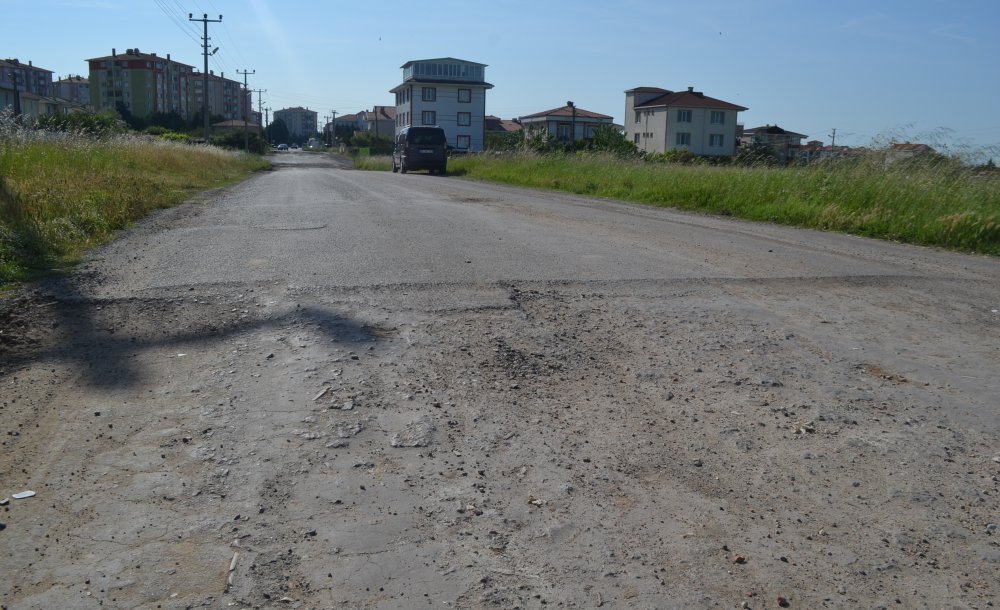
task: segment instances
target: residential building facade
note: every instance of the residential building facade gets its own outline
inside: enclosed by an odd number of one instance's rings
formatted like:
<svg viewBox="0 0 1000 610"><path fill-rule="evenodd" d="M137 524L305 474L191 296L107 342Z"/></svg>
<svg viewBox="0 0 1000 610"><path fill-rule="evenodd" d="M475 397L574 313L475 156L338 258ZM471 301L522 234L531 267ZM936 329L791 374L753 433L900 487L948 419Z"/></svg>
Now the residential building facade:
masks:
<svg viewBox="0 0 1000 610"><path fill-rule="evenodd" d="M569 102L567 105L557 108L525 116L519 117L518 121L526 133L538 131L546 132L564 144L591 139L594 137L594 132L598 126L603 125L613 126L613 117L579 108Z"/></svg>
<svg viewBox="0 0 1000 610"><path fill-rule="evenodd" d="M39 109L39 103L41 99L51 97L54 93L52 82L53 72L36 66L30 61L26 64L21 63L18 59L2 59L0 63L0 110L9 107L16 112L33 116L46 113Z"/></svg>
<svg viewBox="0 0 1000 610"><path fill-rule="evenodd" d="M90 106L96 111L117 110L120 104L133 116L144 118L157 113L175 113L185 120L191 119L202 111L205 98L205 76L192 66L172 60L170 54L160 58L156 53L143 53L137 48L130 48L120 55L114 48L110 56L89 59ZM209 116L221 116L225 120L241 120L251 115L250 94L241 83L210 71L207 77L208 84L207 99Z"/></svg>
<svg viewBox="0 0 1000 610"><path fill-rule="evenodd" d="M484 132L485 104L486 91L494 87L484 79L486 65L453 58L440 58L409 61L401 66L404 81L390 91L396 97L395 116L395 133L408 126L439 126L444 130L449 146L460 151L478 152L483 150L485 137Z"/></svg>
<svg viewBox="0 0 1000 610"><path fill-rule="evenodd" d="M225 120L249 120L251 110L250 105L250 92L245 90L240 82L225 78L223 73L217 76L211 70L207 78L208 89L208 106L210 116L220 116ZM202 108L202 92L206 80L203 74L196 73L191 81L193 95L191 96L192 108L192 114L200 112Z"/></svg>
<svg viewBox="0 0 1000 610"><path fill-rule="evenodd" d="M690 87L686 91L676 92L654 87L638 87L626 91L625 118L625 136L637 145L640 151L651 153L661 153L671 150L686 150L696 155L709 156L735 156L737 148L737 125L738 113L748 109L739 105L706 96Z"/></svg>
<svg viewBox="0 0 1000 610"><path fill-rule="evenodd" d="M112 55L89 59L90 106L96 111L117 110L119 103L135 117L147 117L155 113L175 113L188 120L201 110L201 102L193 103L193 81L196 77L193 66L173 61L168 53L165 57L159 57L154 53L144 53L137 49L127 49L122 55L112 48ZM210 108L210 114L216 112Z"/></svg>
<svg viewBox="0 0 1000 610"><path fill-rule="evenodd" d="M70 75L65 78L57 80L54 84L55 96L84 106L90 106L90 93L89 80L83 76L75 75Z"/></svg>
<svg viewBox="0 0 1000 610"><path fill-rule="evenodd" d="M301 140L311 137L317 132L318 124L318 113L302 107L296 107L274 111L274 120L280 119L286 124L291 138Z"/></svg>
<svg viewBox="0 0 1000 610"><path fill-rule="evenodd" d="M53 96L55 92L53 86L53 72L36 66L30 61L26 64L21 63L18 59L2 59L0 63L0 87L11 88L15 86L20 91L41 96Z"/></svg>
<svg viewBox="0 0 1000 610"><path fill-rule="evenodd" d="M788 131L776 125L768 125L742 129L738 136L741 146L748 146L754 144L765 144L771 147L777 155L781 163L786 164L799 158L802 141L808 135Z"/></svg>
<svg viewBox="0 0 1000 610"><path fill-rule="evenodd" d="M375 105L371 111L365 110L357 114L357 119L360 126L359 130L364 131L371 132L377 135L393 138L395 134L396 111L395 107L387 106L381 106Z"/></svg>

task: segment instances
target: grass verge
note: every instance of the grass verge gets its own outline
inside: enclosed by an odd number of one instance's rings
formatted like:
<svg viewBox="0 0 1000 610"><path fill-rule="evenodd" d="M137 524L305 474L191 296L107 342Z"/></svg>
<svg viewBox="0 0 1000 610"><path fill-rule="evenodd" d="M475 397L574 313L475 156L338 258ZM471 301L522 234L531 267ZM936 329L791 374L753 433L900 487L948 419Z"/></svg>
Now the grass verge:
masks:
<svg viewBox="0 0 1000 610"><path fill-rule="evenodd" d="M975 171L949 158L937 157L890 161L884 153L872 152L862 156L801 167L777 168L663 164L619 159L609 155L538 155L526 153L505 156L473 155L451 158L448 171L465 177L534 188L553 189L586 195L776 223L840 232L1000 256L1000 173Z"/></svg>
<svg viewBox="0 0 1000 610"><path fill-rule="evenodd" d="M78 259L83 251L112 239L117 231L154 210L179 204L197 192L237 182L252 172L268 165L262 158L208 146L193 146L149 137L126 135L95 138L72 133L25 129L15 125L0 129L0 285L31 278L64 268Z"/></svg>
<svg viewBox="0 0 1000 610"><path fill-rule="evenodd" d="M392 167L392 157L388 155L377 155L375 156L361 155L353 157L353 161L355 169L370 171L391 171Z"/></svg>

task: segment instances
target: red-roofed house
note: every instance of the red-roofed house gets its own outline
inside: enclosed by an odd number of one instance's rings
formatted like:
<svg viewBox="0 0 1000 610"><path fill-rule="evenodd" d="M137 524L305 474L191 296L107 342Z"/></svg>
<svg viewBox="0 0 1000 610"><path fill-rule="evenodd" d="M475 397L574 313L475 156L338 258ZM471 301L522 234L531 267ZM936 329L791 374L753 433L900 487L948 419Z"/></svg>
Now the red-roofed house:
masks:
<svg viewBox="0 0 1000 610"><path fill-rule="evenodd" d="M492 133L511 133L523 130L522 125L516 120L505 120L492 115L488 115L484 117L484 129L487 134Z"/></svg>
<svg viewBox="0 0 1000 610"><path fill-rule="evenodd" d="M372 111L364 110L357 114L362 131L372 132L377 135L393 138L395 133L396 111L395 107L387 106L381 106L375 105Z"/></svg>
<svg viewBox="0 0 1000 610"><path fill-rule="evenodd" d="M520 117L518 121L526 132L543 129L563 143L588 139L592 139L596 128L601 125L613 125L613 117L579 108L570 102L567 105L550 110Z"/></svg>
<svg viewBox="0 0 1000 610"><path fill-rule="evenodd" d="M737 146L737 114L748 109L735 104L706 96L690 87L686 91L674 92L654 87L639 87L626 91L625 126L626 137L635 143L642 152L661 153L674 149L687 150L696 155L715 156L735 156Z"/></svg>

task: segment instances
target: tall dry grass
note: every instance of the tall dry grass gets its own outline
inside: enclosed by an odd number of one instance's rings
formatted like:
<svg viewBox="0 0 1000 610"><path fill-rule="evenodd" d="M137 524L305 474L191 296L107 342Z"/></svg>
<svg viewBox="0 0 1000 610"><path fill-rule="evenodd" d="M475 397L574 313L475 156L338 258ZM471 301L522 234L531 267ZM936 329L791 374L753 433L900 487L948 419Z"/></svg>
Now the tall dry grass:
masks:
<svg viewBox="0 0 1000 610"><path fill-rule="evenodd" d="M79 133L39 130L22 124L8 114L0 116L0 285L61 267L74 260L86 249L110 240L117 231L154 210L182 202L194 192L230 184L265 166L266 162L258 157L207 146L194 146L143 136L123 134L100 137Z"/></svg>
<svg viewBox="0 0 1000 610"><path fill-rule="evenodd" d="M544 188L646 204L861 235L1000 256L1000 173L974 170L953 159L937 156L892 161L885 153L873 152L856 157L799 167L779 168L664 164L597 154L561 155L516 154L459 156L450 160L450 172L468 177L534 188Z"/></svg>

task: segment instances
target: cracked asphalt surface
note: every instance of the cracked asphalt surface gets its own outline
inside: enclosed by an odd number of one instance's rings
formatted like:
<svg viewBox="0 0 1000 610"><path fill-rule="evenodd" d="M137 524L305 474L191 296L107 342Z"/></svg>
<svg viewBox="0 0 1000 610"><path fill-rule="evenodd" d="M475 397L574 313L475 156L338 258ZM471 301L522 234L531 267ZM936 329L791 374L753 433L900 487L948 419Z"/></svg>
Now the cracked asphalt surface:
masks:
<svg viewBox="0 0 1000 610"><path fill-rule="evenodd" d="M27 489L37 495L0 506L0 603L5 608L941 608L993 607L1000 580L998 476L1000 472L1000 265L996 259L426 175L356 172L324 157L294 152L275 157L275 170L150 218L91 255L75 274L26 288L0 302L0 500Z"/></svg>

